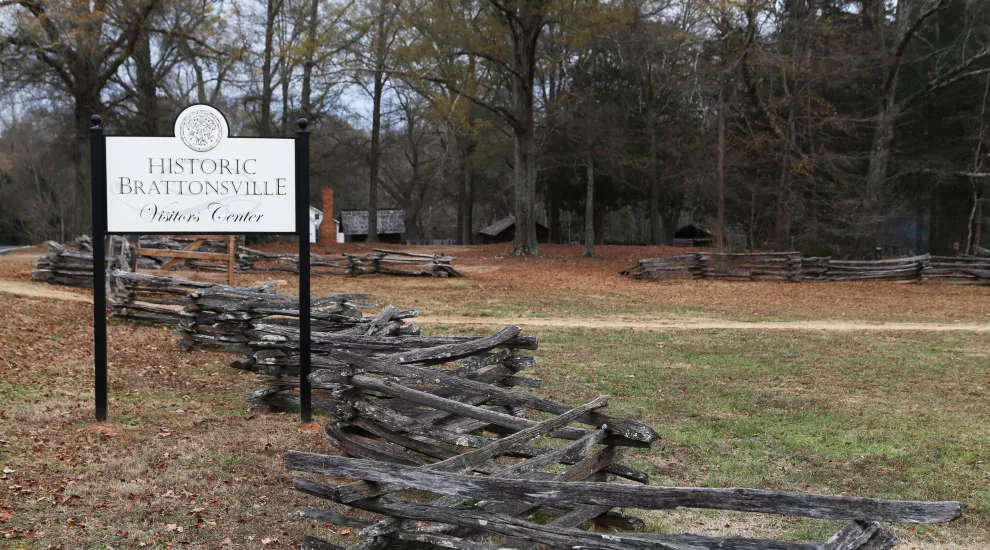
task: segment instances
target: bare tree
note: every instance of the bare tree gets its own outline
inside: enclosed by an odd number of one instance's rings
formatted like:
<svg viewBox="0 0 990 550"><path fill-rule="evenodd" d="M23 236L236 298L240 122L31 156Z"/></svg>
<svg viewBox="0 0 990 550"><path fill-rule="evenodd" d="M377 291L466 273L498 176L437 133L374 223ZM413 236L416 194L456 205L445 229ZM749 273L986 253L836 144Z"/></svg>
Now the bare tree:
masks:
<svg viewBox="0 0 990 550"><path fill-rule="evenodd" d="M13 7L14 27L4 30L2 42L25 54L42 66L45 72L54 77L50 81L58 86L72 99L75 141L70 157L75 170L74 200L76 205L70 224L72 233L85 232L89 226L88 136L91 116L104 111L102 94L109 81L132 55L140 40L148 18L160 4L160 0L109 0L85 1L22 0L1 2L0 7Z"/></svg>

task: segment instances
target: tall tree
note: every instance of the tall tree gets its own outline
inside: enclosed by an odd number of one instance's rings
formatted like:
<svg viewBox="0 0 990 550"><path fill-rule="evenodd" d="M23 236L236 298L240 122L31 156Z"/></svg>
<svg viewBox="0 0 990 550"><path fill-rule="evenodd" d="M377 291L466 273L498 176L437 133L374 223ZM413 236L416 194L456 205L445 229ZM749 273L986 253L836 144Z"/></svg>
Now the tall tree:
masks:
<svg viewBox="0 0 990 550"><path fill-rule="evenodd" d="M368 224L368 242L378 242L378 221L377 216L381 178L380 172L382 151L381 145L383 100L390 80L392 59L395 44L401 29L399 14L400 5L398 0L366 0L361 9L357 24L364 29L364 40L357 42L354 47L356 82L364 91L372 103L369 161Z"/></svg>
<svg viewBox="0 0 990 550"><path fill-rule="evenodd" d="M513 139L513 176L515 227L514 255L539 255L536 231L536 188L538 153L536 130L535 80L540 37L556 6L553 0L484 0L483 8L471 13L468 20L452 21L436 17L428 18L434 40L430 45L439 55L451 58L464 58L470 56L487 61L490 70L497 72L507 88L508 96L497 94L488 99L463 88L460 82L447 80L441 75L434 74L431 68L424 68L417 76L443 84L460 96L498 115L510 129ZM438 6L462 0L445 0L434 4ZM442 14L457 13L452 9L443 9Z"/></svg>
<svg viewBox="0 0 990 550"><path fill-rule="evenodd" d="M39 64L41 71L54 76L51 80L72 99L75 142L70 155L75 171L74 201L76 206L70 225L75 234L89 230L90 200L87 156L90 116L104 112L103 91L124 62L130 58L142 37L145 24L162 0L9 0L0 3L0 7L17 7L11 15L15 25L3 37L4 46L11 46Z"/></svg>
<svg viewBox="0 0 990 550"><path fill-rule="evenodd" d="M920 31L927 25L935 25L939 15L953 0L898 0L893 7L893 28L888 28L884 2L870 1L864 3L864 14L870 27L874 29L883 62L880 71L881 84L877 96L877 112L866 175L865 210L869 227L866 234L874 240L866 245L870 247L877 245L883 220L884 202L889 165L897 121L905 111L930 94L959 82L975 76L990 74L990 68L979 66L990 59L990 43L967 45L968 35L960 36L954 48L959 55L958 60L945 66L936 66L932 76L920 88L899 98L901 75L909 50L916 42ZM945 50L925 53L932 55L945 54Z"/></svg>

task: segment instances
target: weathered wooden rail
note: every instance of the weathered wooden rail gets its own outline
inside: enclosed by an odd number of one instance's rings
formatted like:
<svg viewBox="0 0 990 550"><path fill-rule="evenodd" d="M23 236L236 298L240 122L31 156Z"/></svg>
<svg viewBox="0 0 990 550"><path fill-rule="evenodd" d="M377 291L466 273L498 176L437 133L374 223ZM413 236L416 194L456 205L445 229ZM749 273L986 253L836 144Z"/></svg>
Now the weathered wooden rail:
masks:
<svg viewBox="0 0 990 550"><path fill-rule="evenodd" d="M954 520L962 510L959 502L927 503L754 490L648 486L648 475L621 463L623 448L652 446L660 437L648 425L607 414L605 397L575 408L532 393L542 382L523 373L536 363L525 351L537 349L537 342L513 326L479 337L429 337L404 321L418 314L388 306L372 317L363 315L363 295L341 295L313 299L313 407L333 415L325 435L346 457L290 452L284 463L292 470L356 481L332 485L324 479L297 478L294 483L299 491L369 513L349 516L320 507L301 510L302 516L339 525L361 527L368 538L352 548L459 548L475 550L556 548L786 550L874 550L894 547L898 540L875 522L934 523ZM114 313L137 320L173 324L185 344L211 343L245 355L231 366L256 372L265 387L248 393L250 402L278 407L298 406L299 298L277 295L273 283L247 289L118 271L109 273ZM663 510L679 507L705 508L851 521L829 542L788 542L644 533L644 522L617 509ZM304 548L338 549L326 540L308 536ZM590 524L597 527L590 532L578 528Z"/></svg>
<svg viewBox="0 0 990 550"><path fill-rule="evenodd" d="M245 288L228 286L215 283L188 280L179 278L137 273L124 270L112 269L107 273L108 289L108 305L115 316L137 321L179 326L195 317L196 301L204 295L221 295L212 302L216 304L224 301L233 306L257 297L274 299L278 296L276 288L284 281L270 281L257 286Z"/></svg>
<svg viewBox="0 0 990 550"><path fill-rule="evenodd" d="M212 269L219 268L227 273L227 285L233 285L235 271L238 264L237 257L237 237L233 235L189 235L184 238L192 239L187 245L180 249L172 247L162 247L139 246L136 251L138 255L161 262L159 269L165 271L185 261L192 265L201 260L206 260L205 265ZM220 252L201 250L208 243L212 244L218 241L225 243L225 250Z"/></svg>
<svg viewBox="0 0 990 550"><path fill-rule="evenodd" d="M360 254L344 254L334 256L311 254L312 274L352 275L377 274L417 276L452 277L463 277L452 265L454 257L434 254L419 254L374 248L371 252ZM279 271L298 273L298 255L267 252L239 245L236 256L237 272L260 271ZM147 252L159 248L170 251L165 254L182 254L184 249L192 240L179 237L154 237L142 237L142 250ZM198 269L223 271L227 269L225 263L195 261L191 256L184 261L187 267ZM210 252L220 254L226 251L225 242L221 240L206 240L200 247ZM166 269L173 265L163 264L161 268Z"/></svg>
<svg viewBox="0 0 990 550"><path fill-rule="evenodd" d="M48 254L39 259L35 264L35 269L31 274L33 280L49 283L70 286L93 287L93 255L91 250L79 249L73 249L51 241L48 244Z"/></svg>
<svg viewBox="0 0 990 550"><path fill-rule="evenodd" d="M255 372L263 387L248 393L248 402L282 408L298 406L299 370L299 297L277 295L277 287L282 281L272 281L254 287L244 288L111 269L108 275L108 303L114 315L128 320L173 326L180 346L187 350L197 345L213 345L245 356L232 362L231 367ZM408 350L458 342L464 339L419 337L420 328L405 322L417 316L418 311L402 311L389 305L373 316L365 315L363 311L375 306L361 302L369 298L362 294L341 294L312 299L311 312L313 367L319 369L328 361L318 353L326 349L345 350L373 355L382 351Z"/></svg>
<svg viewBox="0 0 990 550"><path fill-rule="evenodd" d="M367 538L350 549L449 548L473 550L520 549L588 549L871 550L893 548L898 539L874 522L933 523L952 521L962 512L960 503L896 501L733 488L723 489L648 486L648 475L621 463L623 448L652 446L660 437L647 425L607 414L604 396L574 409L525 390L540 386L539 380L519 374L536 362L532 356L516 354L520 329L511 326L491 336L414 349L353 353L329 345L322 348L323 366L311 375L312 384L331 393L324 403L334 417L325 429L328 439L345 457L290 451L284 459L287 469L333 478L335 483L303 476L293 482L299 492L369 513L357 516L319 507L300 510L301 516L342 526L359 527ZM665 510L679 507L703 508L850 521L834 538L824 542L790 542L643 533L644 523L616 509ZM338 546L317 537L307 537L303 548L340 550ZM578 527L590 524L597 527L589 532ZM339 477L355 480L340 484Z"/></svg>
<svg viewBox="0 0 990 550"><path fill-rule="evenodd" d="M643 259L634 266L619 273L638 279L656 280L670 277L689 276L698 279L710 279L743 281L764 280L841 282L874 280L907 282L990 285L990 258L978 257L947 257L924 255L911 257L881 260L837 260L826 257L802 257L796 252L777 253L733 254L695 253L675 257Z"/></svg>
<svg viewBox="0 0 990 550"><path fill-rule="evenodd" d="M452 265L454 257L444 255L420 254L374 248L372 252L361 254L346 254L335 256L312 255L311 263L314 274L337 274L353 276L376 274L407 276L463 277ZM285 271L294 273L298 272L298 256L290 254L274 254L245 248L241 256L242 265L250 265L246 269L269 271Z"/></svg>
<svg viewBox="0 0 990 550"><path fill-rule="evenodd" d="M48 242L48 253L37 261L31 275L33 280L55 284L84 287L93 287L93 254L91 237L83 235L65 246L53 241ZM115 236L110 238L107 250L106 265L109 269L128 268L134 255L134 250L123 237Z"/></svg>
<svg viewBox="0 0 990 550"><path fill-rule="evenodd" d="M237 245L233 261L228 239L191 238L153 235L141 236L137 248L120 236L111 236L108 251L108 269L125 267L130 262L120 263L121 256L136 257L137 268L144 270L165 270L180 267L196 270L226 272L229 286L233 272L268 271L298 273L298 255L271 253ZM364 254L346 254L338 256L311 254L311 274L316 275L357 275L376 274L410 276L463 277L453 266L454 257L444 255L420 254L380 249ZM64 245L52 241L48 243L49 253L37 261L32 276L33 280L62 285L91 287L93 278L91 238L83 236L72 243ZM127 252L119 255L115 250Z"/></svg>

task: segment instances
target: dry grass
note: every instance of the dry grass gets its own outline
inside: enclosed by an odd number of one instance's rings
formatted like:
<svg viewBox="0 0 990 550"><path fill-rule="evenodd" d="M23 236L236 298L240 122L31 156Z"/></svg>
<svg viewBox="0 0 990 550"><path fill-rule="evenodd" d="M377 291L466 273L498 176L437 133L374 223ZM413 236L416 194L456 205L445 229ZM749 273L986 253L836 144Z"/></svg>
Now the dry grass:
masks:
<svg viewBox="0 0 990 550"><path fill-rule="evenodd" d="M990 323L990 288L974 286L899 284L880 282L826 283L802 283L701 281L674 279L663 281L637 281L617 274L642 258L682 254L692 249L668 247L599 246L597 258L580 258L582 247L567 245L543 245L544 257L524 258L508 256L508 245L428 247L384 245L388 248L424 253L443 252L456 256L455 267L469 276L461 279L406 278L374 275L353 278L341 276L317 276L313 278L313 296L342 292L367 292L378 302L420 309L427 316L505 317L510 316L650 319L813 320L937 323ZM0 257L0 279L28 280L31 264L40 252L36 249ZM255 273L238 275L238 284L246 285L272 279L285 279L284 293L297 292L296 277L290 273ZM359 245L334 245L331 250L316 245L314 253L368 251ZM223 274L202 272L172 274L224 283ZM271 244L260 248L294 253L293 244Z"/></svg>
<svg viewBox="0 0 990 550"><path fill-rule="evenodd" d="M510 248L504 245L442 247L443 252L456 256L454 266L469 276L463 279L439 280L382 276L347 277L333 276L314 277L314 295L336 292L369 292L379 301L420 308L425 315L458 315L503 317L509 315L565 317L577 315L594 318L619 317L642 319L702 318L744 320L849 320L917 322L990 322L990 289L985 287L883 283L803 283L696 281L684 278L653 282L632 280L617 273L642 258L682 254L690 249L663 247L600 246L598 258L581 258L581 246L543 245L545 257L521 258L504 255ZM420 252L439 252L439 248L386 245L391 248ZM353 245L335 245L331 252L363 250ZM294 247L282 245L274 247L288 252ZM295 284L294 276L286 275L290 287ZM247 281L260 280L258 275L247 275ZM321 246L313 251L326 252Z"/></svg>
<svg viewBox="0 0 990 550"><path fill-rule="evenodd" d="M602 392L615 395L613 409L655 424L667 441L652 453L635 452L630 457L662 483L714 485L729 484L909 498L959 498L970 506L962 522L932 529L898 530L912 549L990 548L984 533L990 528L990 444L986 400L990 355L985 336L970 334L831 334L795 332L568 330L549 327L538 332L543 339L537 375L549 382L540 392L573 403ZM179 352L170 333L158 327L111 324L111 421L101 426L92 424L90 307L84 303L14 297L0 293L0 471L0 548L292 548L308 529L351 542L354 533L296 518L294 511L315 502L293 492L280 458L287 449L331 452L320 432L300 428L294 414L249 410L242 397L253 381L225 366L231 357L214 351ZM550 256L528 259L497 256L508 247L446 247L470 278L447 280L374 276L314 278L314 295L368 291L378 303L421 308L425 315L470 315L482 322L495 317L585 316L591 318L681 319L685 318L870 320L986 323L990 318L990 291L985 288L883 284L803 284L629 281L615 273L640 258L684 250L601 246L602 258L580 259L578 247L547 247ZM835 526L819 522L699 511L647 513L653 529L727 535L819 538ZM0 279L27 280L33 255L21 253L0 258ZM241 285L266 279L263 274L242 275ZM288 282L283 292L292 293L296 278L285 273ZM194 274L197 279L222 280L219 274ZM81 295L89 290L58 288Z"/></svg>
<svg viewBox="0 0 990 550"><path fill-rule="evenodd" d="M242 397L252 381L228 368L229 355L209 351L179 352L170 333L160 328L113 324L109 330L110 384L110 422L100 425L93 424L90 306L78 303L35 300L0 295L0 460L3 470L0 494L0 547L5 548L264 548L293 548L311 524L293 516L306 499L291 491L291 476L281 467L281 456L287 448L329 452L320 430L301 429L294 414L248 411Z"/></svg>

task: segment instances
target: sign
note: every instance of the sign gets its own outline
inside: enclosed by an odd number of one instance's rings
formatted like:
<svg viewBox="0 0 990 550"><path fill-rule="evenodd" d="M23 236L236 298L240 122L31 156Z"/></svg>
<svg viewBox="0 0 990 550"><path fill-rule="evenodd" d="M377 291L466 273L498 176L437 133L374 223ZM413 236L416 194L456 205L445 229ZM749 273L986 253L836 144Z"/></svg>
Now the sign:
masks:
<svg viewBox="0 0 990 550"><path fill-rule="evenodd" d="M205 234L283 233L297 235L299 251L300 417L305 424L312 421L311 358L311 261L309 233L309 173L310 155L308 121L300 118L294 139L232 138L222 113L206 105L193 105L182 112L176 120L174 137L130 137L105 135L99 115L91 117L90 144L93 239L94 399L96 420L108 419L108 385L105 238L106 233L167 233ZM168 251L173 258L204 254L190 251ZM233 257L229 257L228 270L233 266Z"/></svg>
<svg viewBox="0 0 990 550"><path fill-rule="evenodd" d="M296 173L294 140L274 138L231 138L225 117L215 108L205 105L193 105L182 112L175 122L174 137L148 137L106 136L107 232L112 233L296 233Z"/></svg>

